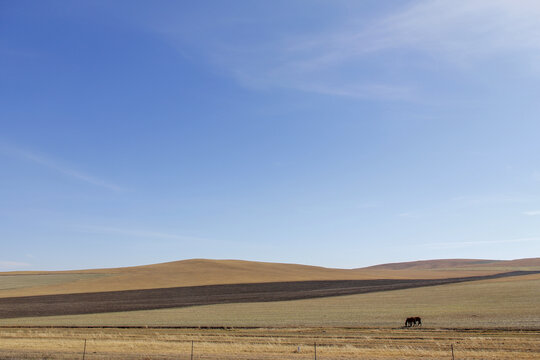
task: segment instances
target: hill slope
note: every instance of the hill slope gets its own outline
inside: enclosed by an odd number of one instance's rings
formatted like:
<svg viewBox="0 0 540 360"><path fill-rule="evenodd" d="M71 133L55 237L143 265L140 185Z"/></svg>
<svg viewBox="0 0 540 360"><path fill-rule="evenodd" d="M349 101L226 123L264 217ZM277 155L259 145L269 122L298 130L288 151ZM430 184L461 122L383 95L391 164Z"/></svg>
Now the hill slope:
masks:
<svg viewBox="0 0 540 360"><path fill-rule="evenodd" d="M467 267L473 265L497 264L502 261L492 260L468 259L446 259L444 260L427 260L407 262L392 263L377 265L369 267L370 269L389 270L420 270L447 269L451 269Z"/></svg>
<svg viewBox="0 0 540 360"><path fill-rule="evenodd" d="M0 298L0 318L8 318L42 316L75 315L80 314L187 307L228 303L239 303L268 302L328 297L377 292L452 284L456 283L514 277L519 278L528 275L539 275L540 271L534 272L515 271L487 276L481 276L458 278L423 280L398 280L400 279L308 281L218 285L105 292Z"/></svg>
<svg viewBox="0 0 540 360"><path fill-rule="evenodd" d="M148 289L206 285L321 280L359 280L382 279L439 279L443 278L488 275L511 270L540 270L540 259L526 259L510 261L476 260L437 260L395 264L389 264L357 269L336 269L304 265L233 260L215 260L194 259L151 265L122 268L55 272L32 272L0 273L0 297L5 297L129 290Z"/></svg>
<svg viewBox="0 0 540 360"><path fill-rule="evenodd" d="M528 259L506 260L495 260L473 259L452 259L430 260L425 260L408 262L392 263L377 265L365 268L362 269L366 270L368 269L377 270L454 270L491 269L498 269L503 270L507 269L516 270L527 270L527 268L532 268L532 270L540 267L540 258L526 258Z"/></svg>

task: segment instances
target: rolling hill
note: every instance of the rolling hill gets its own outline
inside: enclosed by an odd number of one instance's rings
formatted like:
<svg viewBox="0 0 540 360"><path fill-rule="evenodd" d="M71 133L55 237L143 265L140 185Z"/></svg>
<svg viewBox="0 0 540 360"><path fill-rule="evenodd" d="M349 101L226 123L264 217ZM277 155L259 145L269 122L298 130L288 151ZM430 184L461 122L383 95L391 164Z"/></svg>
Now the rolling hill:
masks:
<svg viewBox="0 0 540 360"><path fill-rule="evenodd" d="M420 261L379 265L365 268L351 269L336 269L304 265L233 260L217 260L195 259L141 266L120 268L70 271L30 272L14 272L0 273L0 297L30 296L149 289L228 284L310 281L397 279L439 279L490 275L507 271L526 270L540 270L540 258L507 261L455 259Z"/></svg>
<svg viewBox="0 0 540 360"><path fill-rule="evenodd" d="M0 273L0 319L58 316L152 310L210 305L273 302L389 292L446 286L462 283L498 282L509 284L540 280L540 259L524 259L509 261L454 259L387 264L357 269L336 269L304 265L227 260L192 259L151 265L121 268L73 271Z"/></svg>
<svg viewBox="0 0 540 360"><path fill-rule="evenodd" d="M540 258L525 258L527 259L507 260L494 260L472 259L452 259L430 260L425 260L408 262L392 263L377 265L365 268L363 270L373 269L374 270L453 270L493 269L505 270L509 269L516 270L523 270L540 268Z"/></svg>

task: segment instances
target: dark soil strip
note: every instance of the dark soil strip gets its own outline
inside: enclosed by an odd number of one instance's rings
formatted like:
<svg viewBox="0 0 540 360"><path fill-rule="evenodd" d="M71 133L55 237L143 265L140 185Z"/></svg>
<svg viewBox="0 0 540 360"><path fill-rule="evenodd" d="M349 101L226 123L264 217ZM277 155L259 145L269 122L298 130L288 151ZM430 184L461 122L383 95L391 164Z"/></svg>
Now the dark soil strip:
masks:
<svg viewBox="0 0 540 360"><path fill-rule="evenodd" d="M0 298L0 318L7 318L64 315L99 313L124 311L157 309L227 303L263 302L304 299L394 290L498 278L540 273L540 271L515 271L492 275L442 279L429 279L397 280L391 279L369 280L304 281L200 286L87 293Z"/></svg>

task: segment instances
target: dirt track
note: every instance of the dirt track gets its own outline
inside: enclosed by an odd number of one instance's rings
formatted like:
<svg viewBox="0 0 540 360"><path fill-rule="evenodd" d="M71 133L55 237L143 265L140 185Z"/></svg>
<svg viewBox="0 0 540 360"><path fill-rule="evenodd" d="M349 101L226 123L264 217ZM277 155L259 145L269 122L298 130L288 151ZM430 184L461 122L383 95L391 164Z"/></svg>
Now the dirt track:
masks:
<svg viewBox="0 0 540 360"><path fill-rule="evenodd" d="M155 309L227 303L281 301L344 295L348 295L437 285L540 273L540 271L516 271L492 275L441 279L411 280L396 280L392 279L370 280L305 281L295 282L282 282L247 284L217 285L152 289L89 293L21 297L0 298L0 318L32 317L37 316L67 315Z"/></svg>

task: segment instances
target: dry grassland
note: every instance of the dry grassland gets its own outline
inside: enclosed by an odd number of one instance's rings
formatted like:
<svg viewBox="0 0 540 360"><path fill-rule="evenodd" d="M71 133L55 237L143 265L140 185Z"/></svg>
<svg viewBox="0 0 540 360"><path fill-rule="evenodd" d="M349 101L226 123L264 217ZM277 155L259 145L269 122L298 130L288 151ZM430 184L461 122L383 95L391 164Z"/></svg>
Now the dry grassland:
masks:
<svg viewBox="0 0 540 360"><path fill-rule="evenodd" d="M9 319L0 320L0 326L16 326L12 328L0 328L0 359L48 359L52 360L81 359L85 338L87 340L86 360L190 359L191 341L195 344L194 359L249 359L258 360L291 359L314 359L313 344L317 343L318 359L451 359L450 345L454 345L456 359L505 359L528 360L540 358L540 274L525 276L365 294L304 300L258 303L224 304L183 308L83 315ZM362 276L392 277L384 274L414 278L414 274L432 274L431 278L453 276L466 270L443 268L447 263L420 263L412 270L367 269ZM71 289L87 289L88 284L105 282L105 287L115 285L115 274L92 279L65 278L61 284L36 284L29 280L22 289L0 290L0 297L10 291L56 291L63 287ZM131 279L127 287L147 284L155 276L165 276L178 270L178 263L163 264L167 270L151 267L152 271L129 270L120 273ZM250 272L253 264L217 262L205 270L207 277L228 267L228 273L240 278ZM423 328L403 329L402 324L407 316L422 316ZM139 326L142 328L36 328L40 326ZM288 268L270 264L265 268L276 276ZM535 261L523 261L517 265L536 271ZM316 271L310 275L302 269L290 276L323 276ZM471 264L482 269L500 264ZM470 275L480 275L486 270L468 270ZM187 274L177 275L170 283L181 281ZM226 281L223 275L216 279L204 281ZM195 328L151 328L155 326ZM251 280L260 276L252 275Z"/></svg>
<svg viewBox="0 0 540 360"><path fill-rule="evenodd" d="M82 315L7 319L0 320L0 325L41 325L48 326L69 325L86 326L90 325L105 326L229 326L234 327L253 326L268 327L303 326L307 327L348 326L356 327L361 326L394 328L401 325L407 316L417 315L423 317L424 327L457 328L491 328L540 329L540 274L521 277L483 281L355 295L303 300L260 303L226 304L181 308Z"/></svg>
<svg viewBox="0 0 540 360"><path fill-rule="evenodd" d="M46 286L69 283L103 277L106 274L54 274L19 275L0 275L0 296L3 290L6 294L10 290L39 287Z"/></svg>
<svg viewBox="0 0 540 360"><path fill-rule="evenodd" d="M507 271L524 270L540 270L540 259L530 259L479 264L477 260L441 260L410 263L403 268L394 264L358 269L338 269L292 264L269 263L232 260L213 260L195 259L159 264L134 267L76 271L8 273L0 274L0 297L8 297L109 291L129 290L223 284L324 280L411 279L433 279L488 275ZM22 276L47 275L73 275L73 278L66 277L64 281L49 284L27 283L23 286L2 290L3 275L15 275Z"/></svg>
<svg viewBox="0 0 540 360"><path fill-rule="evenodd" d="M86 360L109 359L190 359L191 341L194 340L194 359L251 359L258 360L281 359L314 359L314 343L317 343L317 359L451 359L450 345L454 346L456 359L537 359L540 354L540 331L462 330L410 329L322 328L290 328L284 329L268 328L246 329L31 329L0 329L0 359L73 359L82 358L84 339L87 339Z"/></svg>

